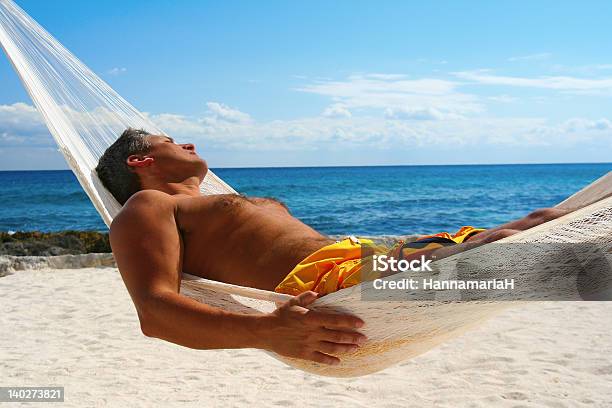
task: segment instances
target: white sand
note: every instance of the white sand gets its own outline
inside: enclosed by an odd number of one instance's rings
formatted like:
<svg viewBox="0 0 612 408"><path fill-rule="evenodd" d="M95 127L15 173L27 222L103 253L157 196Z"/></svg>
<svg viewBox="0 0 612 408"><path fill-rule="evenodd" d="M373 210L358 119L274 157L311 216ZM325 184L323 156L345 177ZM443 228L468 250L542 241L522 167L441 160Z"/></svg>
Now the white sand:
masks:
<svg viewBox="0 0 612 408"><path fill-rule="evenodd" d="M338 379L314 376L292 369L257 350L199 351L144 337L140 332L136 314L118 273L113 267L77 269L17 271L0 279L0 373L2 386L65 386L66 406L152 407L161 405L198 407L221 406L301 406L494 407L551 407L612 406L612 302L591 302L537 303L508 311L473 331L417 358L373 375L351 379Z"/></svg>

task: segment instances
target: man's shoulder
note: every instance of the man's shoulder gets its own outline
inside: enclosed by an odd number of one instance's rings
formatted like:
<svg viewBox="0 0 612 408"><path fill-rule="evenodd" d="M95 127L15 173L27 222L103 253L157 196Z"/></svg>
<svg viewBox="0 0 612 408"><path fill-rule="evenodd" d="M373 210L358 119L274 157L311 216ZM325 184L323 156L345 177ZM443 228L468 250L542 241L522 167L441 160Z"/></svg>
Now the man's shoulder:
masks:
<svg viewBox="0 0 612 408"><path fill-rule="evenodd" d="M167 203L174 203L174 196L158 190L148 189L139 191L132 195L125 204L123 208L129 208L158 203L162 204Z"/></svg>
<svg viewBox="0 0 612 408"><path fill-rule="evenodd" d="M156 190L143 190L134 194L124 205L111 224L111 231L133 226L143 222L154 221L159 221L164 218L163 216L173 214L176 206L176 201L172 195Z"/></svg>

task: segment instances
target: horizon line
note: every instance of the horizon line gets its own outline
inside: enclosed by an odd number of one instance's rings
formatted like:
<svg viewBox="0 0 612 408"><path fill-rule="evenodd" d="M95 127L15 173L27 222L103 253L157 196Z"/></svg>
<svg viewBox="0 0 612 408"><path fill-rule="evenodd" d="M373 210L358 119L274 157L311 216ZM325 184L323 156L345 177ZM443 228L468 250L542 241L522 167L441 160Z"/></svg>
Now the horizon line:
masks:
<svg viewBox="0 0 612 408"><path fill-rule="evenodd" d="M316 168L344 168L351 167L358 168L381 167L432 167L455 166L510 166L531 165L535 166L552 165L586 165L590 164L599 165L612 164L612 162L528 162L526 163L464 163L442 164L382 164L360 165L321 165L289 166L251 166L229 167L209 167L212 171L227 169L265 169ZM4 172L53 171L72 171L69 167L62 169L0 169L0 172Z"/></svg>

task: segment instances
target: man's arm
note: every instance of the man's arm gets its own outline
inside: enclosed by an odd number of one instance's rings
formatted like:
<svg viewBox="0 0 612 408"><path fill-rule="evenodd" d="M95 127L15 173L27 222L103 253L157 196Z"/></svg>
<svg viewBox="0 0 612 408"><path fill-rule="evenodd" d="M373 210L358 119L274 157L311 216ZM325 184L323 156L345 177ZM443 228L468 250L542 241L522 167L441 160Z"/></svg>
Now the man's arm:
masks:
<svg viewBox="0 0 612 408"><path fill-rule="evenodd" d="M269 314L249 315L230 312L202 304L179 293L182 259L180 235L176 224L174 200L165 193L149 190L140 192L131 199L113 222L110 235L111 245L121 274L138 313L142 332L147 336L160 338L187 347L200 349L239 348L263 348L286 356L301 358L329 364L339 363L339 359L331 355L355 350L365 340L365 336L353 331L364 323L353 316L318 313L304 308L316 299L316 294L308 292L296 297Z"/></svg>

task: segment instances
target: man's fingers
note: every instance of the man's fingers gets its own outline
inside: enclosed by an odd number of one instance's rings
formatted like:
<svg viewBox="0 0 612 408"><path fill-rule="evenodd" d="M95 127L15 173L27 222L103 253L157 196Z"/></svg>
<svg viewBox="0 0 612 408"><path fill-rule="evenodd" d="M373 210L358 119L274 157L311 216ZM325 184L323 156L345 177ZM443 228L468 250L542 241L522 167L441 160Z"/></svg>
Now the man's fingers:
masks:
<svg viewBox="0 0 612 408"><path fill-rule="evenodd" d="M336 357L332 356L316 351L312 353L312 361L313 361L324 364L332 365L336 365L340 363L340 359Z"/></svg>
<svg viewBox="0 0 612 408"><path fill-rule="evenodd" d="M366 335L356 332L350 332L338 330L334 330L323 328L322 335L322 340L334 343L342 343L347 344L360 345L364 344L367 339Z"/></svg>
<svg viewBox="0 0 612 408"><path fill-rule="evenodd" d="M306 315L306 320L308 324L334 328L355 329L363 326L364 322L357 317L344 314L322 313L321 312L309 311Z"/></svg>
<svg viewBox="0 0 612 408"><path fill-rule="evenodd" d="M296 306L304 307L314 302L317 298L317 293L312 291L307 291L295 296L288 301L287 303L287 307Z"/></svg>
<svg viewBox="0 0 612 408"><path fill-rule="evenodd" d="M348 344L336 343L325 341L320 341L317 347L318 351L328 354L339 354L344 353L353 352L359 348L356 344Z"/></svg>

